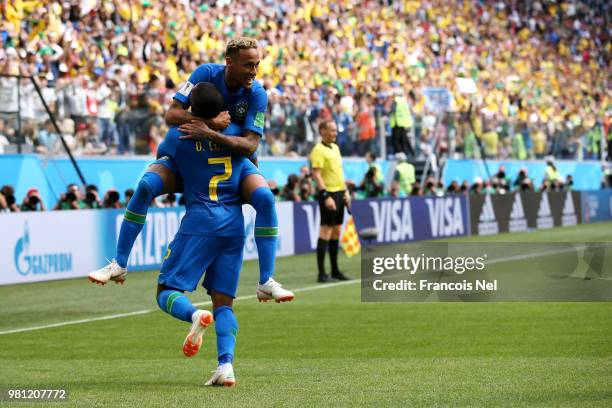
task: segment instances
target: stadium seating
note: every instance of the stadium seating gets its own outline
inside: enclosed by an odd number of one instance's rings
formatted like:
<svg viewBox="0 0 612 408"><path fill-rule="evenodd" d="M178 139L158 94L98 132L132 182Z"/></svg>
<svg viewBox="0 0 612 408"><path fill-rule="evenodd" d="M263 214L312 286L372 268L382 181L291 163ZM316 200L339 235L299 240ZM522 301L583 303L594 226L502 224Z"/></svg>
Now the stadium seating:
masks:
<svg viewBox="0 0 612 408"><path fill-rule="evenodd" d="M415 121L409 133L418 154L435 144L438 154L470 158L485 154L490 157L522 159L550 154L564 158L599 158L603 151L601 141L610 135L609 86L610 43L604 26L610 7L605 0L546 2L487 1L451 3L441 0L394 2L317 1L249 2L189 2L151 1L121 3L106 0L95 2L28 1L7 3L0 29L0 74L35 75L76 154L152 154L165 131L161 115L176 88L200 62L223 62L224 43L233 36L244 35L258 37L264 50L259 75L270 95L267 135L259 152L265 155L305 155L316 137L316 121L331 116L342 124L338 140L345 155L362 153L357 115L366 112L377 122L376 133L388 134L393 95L406 92ZM46 125L46 115L27 82L22 82L21 107L17 109L14 79L0 78L2 112L21 111L21 130L30 151L53 152L61 149L53 130ZM447 114L435 115L426 97L428 88L446 88L452 96ZM16 142L16 114L3 114L0 120L0 146ZM479 95L473 100L458 92L454 79L458 76L476 79ZM465 114L472 101L476 134L488 142L484 153L477 148Z"/></svg>

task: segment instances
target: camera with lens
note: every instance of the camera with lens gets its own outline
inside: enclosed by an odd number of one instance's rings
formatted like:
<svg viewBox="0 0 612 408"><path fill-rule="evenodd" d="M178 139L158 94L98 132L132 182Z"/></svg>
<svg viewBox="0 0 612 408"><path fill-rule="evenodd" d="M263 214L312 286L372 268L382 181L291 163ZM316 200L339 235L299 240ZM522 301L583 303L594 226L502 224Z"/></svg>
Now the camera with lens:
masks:
<svg viewBox="0 0 612 408"><path fill-rule="evenodd" d="M97 201L97 196L92 192L87 192L86 195L85 201L89 202L87 203L92 203Z"/></svg>
<svg viewBox="0 0 612 408"><path fill-rule="evenodd" d="M115 203L119 201L120 197L118 192L116 191L110 191L108 194L108 201L112 203Z"/></svg>
<svg viewBox="0 0 612 408"><path fill-rule="evenodd" d="M32 206L36 206L40 201L39 197L35 195L33 195L28 198L29 205L30 204Z"/></svg>

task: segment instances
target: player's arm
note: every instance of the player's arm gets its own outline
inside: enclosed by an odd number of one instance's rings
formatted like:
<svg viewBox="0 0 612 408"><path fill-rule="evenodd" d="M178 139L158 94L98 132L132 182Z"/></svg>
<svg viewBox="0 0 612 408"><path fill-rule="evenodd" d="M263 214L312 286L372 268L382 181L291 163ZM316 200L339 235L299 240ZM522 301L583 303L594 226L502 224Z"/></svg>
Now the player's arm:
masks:
<svg viewBox="0 0 612 408"><path fill-rule="evenodd" d="M175 94L171 105L165 115L165 121L170 126L178 126L189 123L193 121L205 121L210 128L216 130L223 130L230 124L230 117L229 112L225 111L220 113L217 117L210 119L204 119L194 116L188 110L190 107L190 97L193 87L197 84L203 82L210 82L212 77L212 72L209 64L204 64L195 69L189 78L178 90Z"/></svg>
<svg viewBox="0 0 612 408"><path fill-rule="evenodd" d="M268 97L264 89L260 87L254 90L249 102L249 107L245 119L243 128L242 137L239 138L223 135L217 132L209 139L212 141L223 146L230 152L246 156L252 156L256 151L259 145L259 142L264 133L265 119L265 113L267 109Z"/></svg>
<svg viewBox="0 0 612 408"><path fill-rule="evenodd" d="M229 151L233 153L245 156L251 156L256 152L259 145L260 137L258 134L248 130L244 130L242 137L237 137L227 136L216 131L209 139L215 143L224 146Z"/></svg>
<svg viewBox="0 0 612 408"><path fill-rule="evenodd" d="M222 134L210 128L206 123L199 121L191 121L191 122L180 126L179 130L187 135L181 137L181 139L204 140L210 140L216 144L221 145L230 152L243 156L250 156L256 151L259 144L260 135L249 130L244 129L242 137L228 136Z"/></svg>
<svg viewBox="0 0 612 408"><path fill-rule="evenodd" d="M224 146L229 152L245 156L250 156L255 153L259 144L259 140L263 136L265 123L265 115L268 100L266 92L262 87L255 91L250 100L248 110L245 119L243 130L242 137L238 137L226 136L217 132L211 132L208 125L192 121L191 123L183 125L178 129L188 134L182 138L198 140L208 139L215 143Z"/></svg>
<svg viewBox="0 0 612 408"><path fill-rule="evenodd" d="M165 115L165 120L167 125L172 126L179 126L183 124L191 122L192 120L196 120L203 121L204 119L197 117L193 115L186 109L190 108L181 102L174 98L171 104Z"/></svg>
<svg viewBox="0 0 612 408"><path fill-rule="evenodd" d="M222 130L229 126L231 119L228 111L224 111L215 117L210 119L204 119L193 115L187 110L189 107L184 106L179 100L174 99L165 116L166 124L170 126L178 126L189 123L193 121L202 121L210 128L216 130Z"/></svg>

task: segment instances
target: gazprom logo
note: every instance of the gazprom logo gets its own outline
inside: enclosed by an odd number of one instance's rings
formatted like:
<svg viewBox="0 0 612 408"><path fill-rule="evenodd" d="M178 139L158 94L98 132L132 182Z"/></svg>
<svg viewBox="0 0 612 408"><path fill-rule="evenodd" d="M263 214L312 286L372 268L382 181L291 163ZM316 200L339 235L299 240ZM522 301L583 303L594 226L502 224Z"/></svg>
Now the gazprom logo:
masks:
<svg viewBox="0 0 612 408"><path fill-rule="evenodd" d="M72 253L48 253L32 254L30 250L30 236L27 222L24 223L24 233L22 237L17 240L14 252L14 259L15 267L19 274L26 276L32 274L46 274L72 272Z"/></svg>

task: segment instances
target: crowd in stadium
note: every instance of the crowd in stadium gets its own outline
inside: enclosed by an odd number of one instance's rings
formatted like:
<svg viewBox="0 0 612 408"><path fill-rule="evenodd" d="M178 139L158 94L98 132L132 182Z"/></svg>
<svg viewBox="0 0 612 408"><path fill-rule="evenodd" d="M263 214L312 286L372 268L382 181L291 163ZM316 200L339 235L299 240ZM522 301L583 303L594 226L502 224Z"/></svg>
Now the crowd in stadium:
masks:
<svg viewBox="0 0 612 408"><path fill-rule="evenodd" d="M228 39L240 34L258 38L264 51L258 74L269 95L266 136L260 147L260 155L305 155L317 138L317 122L333 117L339 126L338 142L344 156L361 155L370 150L380 155L379 136L386 136L388 154L402 150L411 157L422 157L429 152L453 157L540 158L550 154L558 158L597 159L606 151L601 147L611 142L610 29L610 4L607 0L465 1L424 0L388 1L192 1L142 0L126 2L104 0L0 2L0 74L34 76L59 124L60 130L76 154L152 154L166 132L163 114L179 84L202 62L224 62L223 49ZM0 153L15 144L18 127L26 145L41 153L61 151L61 146L31 81L21 78L19 93L16 78L1 77L0 88ZM399 147L391 141L393 112L404 95L410 109L403 122L409 141ZM448 109L441 113L426 97L426 89L434 87L449 90ZM477 96L460 94L455 77L473 78L477 85ZM473 127L467 122L470 103L472 107ZM476 134L483 141L481 151Z"/></svg>
<svg viewBox="0 0 612 408"><path fill-rule="evenodd" d="M388 176L383 174L373 155L369 152L368 157L369 167L361 181L347 180L345 184L353 199L384 197L398 197L455 194L503 194L521 191L570 191L573 187L573 179L571 174L564 176L558 172L553 162L549 161L543 178L539 181L529 175L527 169L523 169L515 176L510 175L502 165L488 180L478 177L471 183L466 180L462 182L454 180L447 186L430 176L421 184L413 175L406 177L399 167L403 162L398 160ZM125 208L134 193L134 189L127 189L122 196L116 189L110 189L101 195L96 185L87 185L83 190L75 183L68 185L66 192L61 194L57 203L45 203L36 187L29 189L21 201L16 197L14 188L8 184L0 187L0 213L6 212L60 210L98 209L104 208L111 209ZM317 196L316 185L309 167L304 165L300 170L300 174L290 174L285 185L280 188L273 179L268 182L277 201L315 201ZM184 197L179 194L167 194L153 200L151 207L173 207L184 204ZM612 188L612 174L606 166L604 170L604 177L601 182L602 187Z"/></svg>

